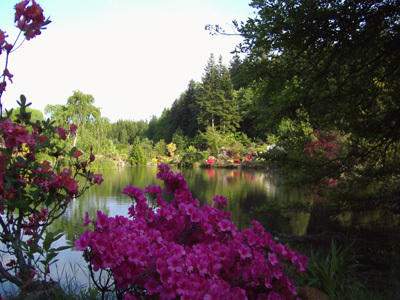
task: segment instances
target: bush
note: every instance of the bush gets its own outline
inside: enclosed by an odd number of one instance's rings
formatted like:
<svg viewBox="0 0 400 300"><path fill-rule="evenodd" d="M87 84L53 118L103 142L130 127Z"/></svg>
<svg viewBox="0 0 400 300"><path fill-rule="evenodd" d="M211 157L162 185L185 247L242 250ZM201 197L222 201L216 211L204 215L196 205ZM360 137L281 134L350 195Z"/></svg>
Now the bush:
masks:
<svg viewBox="0 0 400 300"><path fill-rule="evenodd" d="M86 213L85 224L94 224L95 231L87 230L75 243L77 250L83 250L93 278L104 293L113 288L118 299L141 299L151 297L155 299L224 299L292 299L296 289L292 281L286 274L294 269L305 273L306 257L297 253L286 246L275 242L270 234L257 222L253 220L251 228L238 232L235 224L231 221L229 212L222 210L228 203L223 196L214 196L215 206L206 205L200 206L199 201L193 198L181 173L174 174L167 165L160 165L157 178L163 180L166 188L165 192L174 196L169 204L161 196L163 192L160 186L149 186L143 191L137 187L127 186L122 193L130 197L134 203L129 209L129 218L120 216L109 217L98 210L95 222ZM105 286L100 284L95 272L100 270L107 273L112 280ZM142 194L148 194L147 200Z"/></svg>

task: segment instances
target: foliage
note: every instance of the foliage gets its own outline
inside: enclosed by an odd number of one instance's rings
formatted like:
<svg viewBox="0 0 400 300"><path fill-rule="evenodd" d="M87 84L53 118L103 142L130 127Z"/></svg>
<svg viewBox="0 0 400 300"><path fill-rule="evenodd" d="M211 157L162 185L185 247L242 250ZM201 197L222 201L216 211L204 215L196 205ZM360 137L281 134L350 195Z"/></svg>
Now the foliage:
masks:
<svg viewBox="0 0 400 300"><path fill-rule="evenodd" d="M204 160L204 156L203 153L199 152L195 152L189 151L190 152L186 152L182 157L179 163L179 167L187 167L192 166L196 163L198 163Z"/></svg>
<svg viewBox="0 0 400 300"><path fill-rule="evenodd" d="M92 152L83 159L83 152L75 147L60 147L57 141L76 136L78 127L71 122L66 129L48 120L44 121L40 118L32 118L32 111L28 107L32 104L26 102L26 98L22 94L18 102L19 107L15 112L6 110L6 116L3 116L1 97L6 88L6 78L11 82L12 75L8 70L9 55L23 32L27 41L39 34L50 21L44 17L42 8L35 2L27 0L15 5L15 21L21 31L13 45L6 42L7 35L0 29L0 56L5 50L6 56L6 61L0 85L0 220L1 231L0 236L1 243L5 246L0 250L3 259L0 265L0 274L1 280L8 280L20 288L28 286L35 279L47 281L51 265L56 262L55 258L60 251L68 247L53 248L52 244L63 236L60 231L48 232L47 228L64 213L70 201L78 197L94 184L100 184L103 180L101 175L93 173L86 168L96 159ZM50 157L56 162L52 165L48 160L40 161L41 157ZM61 164L70 164L71 169L65 168L61 170ZM84 183L79 188L78 177ZM11 121L10 116L14 117L15 123Z"/></svg>
<svg viewBox="0 0 400 300"><path fill-rule="evenodd" d="M186 142L185 138L176 132L175 132L172 138L172 144L173 142L176 146L176 152L179 154L181 154L184 150L186 143Z"/></svg>
<svg viewBox="0 0 400 300"><path fill-rule="evenodd" d="M31 114L31 122L35 123L37 120L42 121L44 120L43 113L40 111L36 109L33 109L29 107L27 107L26 110L26 112ZM15 110L14 108L10 116L10 119L14 124L17 120L17 115L20 114L20 107L17 107Z"/></svg>
<svg viewBox="0 0 400 300"><path fill-rule="evenodd" d="M133 144L132 154L129 160L129 162L133 165L147 165L147 158L146 158L140 142L139 137L136 137Z"/></svg>
<svg viewBox="0 0 400 300"><path fill-rule="evenodd" d="M166 193L174 196L170 204L161 197L163 192L160 186L148 186L143 193L150 195L146 200L141 189L129 185L122 191L133 200L133 204L129 209L129 218L120 216L109 217L98 210L96 221L91 220L86 212L85 223L95 225L95 231L87 230L75 243L78 250L83 250L93 276L95 272L100 270L106 272L112 280L103 285L95 278L99 288L103 291L114 289L118 299L139 299L146 297L157 299L173 299L177 297L184 299L291 299L296 290L292 282L285 274L292 266L301 272L305 272L306 257L298 254L286 246L275 242L272 237L257 221L253 221L251 228L238 232L234 223L230 221L230 214L222 208L227 205L226 197L214 196L215 207L208 205L200 206L197 199L193 199L186 182L180 173L175 174L165 165L160 165L157 178L163 180L166 188Z"/></svg>
<svg viewBox="0 0 400 300"><path fill-rule="evenodd" d="M68 126L73 123L77 125L79 129L72 142L72 146L78 146L87 151L91 145L86 142L90 141L92 142L101 135L104 139L105 134L97 129L107 126L108 122L107 120L101 119L100 109L93 105L95 101L93 95L85 94L79 91L74 91L72 96L69 97L66 105L52 105L48 104L45 108L45 113L50 115L50 118L55 121L57 125L64 126ZM81 143L77 142L77 137L81 135Z"/></svg>
<svg viewBox="0 0 400 300"><path fill-rule="evenodd" d="M340 156L328 161L299 152L288 152L287 176L300 185L315 184L340 176L341 184L335 192L337 198L352 200L361 199L356 191L380 190L380 196L374 202L398 206L400 163L398 147L400 142L399 96L400 80L398 64L400 53L397 43L399 36L400 7L396 1L358 1L354 2L330 0L316 2L293 0L283 1L252 1L251 5L256 11L256 15L236 27L245 40L238 48L247 54L246 61L247 79L257 90L256 104L260 116L259 125L267 132L285 120L307 122L312 130L326 133L335 132L343 138ZM311 174L315 170L319 170L314 178L305 178L296 172Z"/></svg>
<svg viewBox="0 0 400 300"><path fill-rule="evenodd" d="M307 277L303 278L305 280L304 284L315 287L324 292L327 293L332 300L340 299L344 299L351 294L355 295L361 291L364 287L357 278L355 271L361 266L357 259L358 259L353 250L353 245L351 243L344 247L337 247L333 239L331 242L331 248L326 257L322 257L319 255L312 252L307 270Z"/></svg>
<svg viewBox="0 0 400 300"><path fill-rule="evenodd" d="M18 125L12 123L9 118L4 118L0 125L0 133L3 143L0 150L1 162L1 189L0 212L2 216L0 223L2 230L0 234L1 242L6 246L1 252L9 255L10 259L6 265L0 265L0 275L20 287L30 283L36 277L46 280L49 273L49 266L54 263L54 257L66 247L51 248L51 244L63 235L58 232L47 232L46 228L50 225L64 213L68 204L71 200L80 196L95 183L100 184L102 180L101 175L96 175L86 169L95 158L93 154L86 160L81 160L83 153L75 147L71 149L59 148L55 142L57 134L61 139L66 139L66 130L61 127L55 127L53 122L47 121L41 121L31 122L30 115L26 110L27 105L25 97L21 95L20 106L20 114L17 114ZM71 158L72 169L65 168L60 172L60 157ZM37 161L36 157L40 154L44 154L55 158L56 163L53 167L49 161ZM77 177L82 177L84 183L80 189L77 181ZM77 126L71 125L68 132L73 135ZM28 127L32 128L32 132L27 131Z"/></svg>
<svg viewBox="0 0 400 300"><path fill-rule="evenodd" d="M155 151L153 148L153 142L147 138L143 138L142 142L141 140L141 145L146 157L148 160L156 156Z"/></svg>
<svg viewBox="0 0 400 300"><path fill-rule="evenodd" d="M206 146L209 151L211 155L217 155L219 151L223 145L223 136L220 132L216 130L211 127L207 127L207 130L203 133L199 133L199 137L202 141L202 143Z"/></svg>
<svg viewBox="0 0 400 300"><path fill-rule="evenodd" d="M175 143L169 143L166 147L171 157L174 157L175 155L175 151L177 148Z"/></svg>
<svg viewBox="0 0 400 300"><path fill-rule="evenodd" d="M216 64L212 54L205 69L205 74L202 79L199 102L199 109L198 122L205 128L210 127L214 130L217 129L223 132L234 132L239 125L240 118L236 101L233 90L233 85L231 81L230 75L227 69L222 63L222 56L219 60L219 64Z"/></svg>
<svg viewBox="0 0 400 300"><path fill-rule="evenodd" d="M126 120L120 120L115 123L111 123L111 129L108 133L108 137L113 140L120 143L125 144L133 144L135 137L137 136L142 137L148 128L148 124L143 121L138 121L138 122Z"/></svg>
<svg viewBox="0 0 400 300"><path fill-rule="evenodd" d="M166 154L167 149L166 147L166 143L164 139L162 139L156 143L154 147L154 149L157 155L160 156L165 156Z"/></svg>

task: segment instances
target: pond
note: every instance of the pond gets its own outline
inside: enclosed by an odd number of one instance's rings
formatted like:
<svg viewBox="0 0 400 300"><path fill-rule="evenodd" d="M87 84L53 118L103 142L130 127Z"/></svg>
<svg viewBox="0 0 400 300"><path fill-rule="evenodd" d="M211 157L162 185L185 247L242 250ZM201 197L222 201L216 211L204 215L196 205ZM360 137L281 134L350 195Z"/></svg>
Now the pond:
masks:
<svg viewBox="0 0 400 300"><path fill-rule="evenodd" d="M226 197L228 202L228 209L232 215L232 219L240 230L249 227L252 220L257 220L270 232L299 236L336 231L348 232L353 230L364 231L382 228L399 228L400 220L398 216L379 211L371 212L356 212L324 213L316 210L292 209L295 207L306 206L317 200L310 196L306 196L302 190L294 190L286 191L278 184L283 180L278 172L273 170L207 169L195 168L181 169L171 168L176 172L181 172L185 177L194 198L198 199L201 204L212 204L212 198L216 195L222 195ZM71 245L87 229L83 227L85 212L89 212L89 217L94 217L98 209L110 216L120 215L128 216L128 207L133 204L128 196L120 194L127 185L132 185L143 189L150 184L162 185L162 181L156 179L157 167L127 167L114 170L107 170L101 171L104 181L101 186L94 186L81 197L71 202L64 216L56 221L52 226L51 230L62 229L66 235L54 246ZM53 267L51 273L54 280L69 280L73 279L76 284L83 285L88 283L88 276L85 270L86 263L82 257L82 252L77 252L73 250L66 250L59 253L57 267ZM8 285L3 285L2 289L10 289ZM292 207L291 209L282 209L286 207Z"/></svg>

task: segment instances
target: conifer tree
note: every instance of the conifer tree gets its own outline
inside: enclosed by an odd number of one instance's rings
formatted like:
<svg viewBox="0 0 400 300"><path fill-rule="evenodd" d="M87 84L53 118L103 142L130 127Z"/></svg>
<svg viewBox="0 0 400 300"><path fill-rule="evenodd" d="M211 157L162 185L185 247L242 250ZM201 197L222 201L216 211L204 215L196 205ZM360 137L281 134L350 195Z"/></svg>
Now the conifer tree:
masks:
<svg viewBox="0 0 400 300"><path fill-rule="evenodd" d="M235 131L238 126L239 118L238 107L235 101L233 86L228 69L222 64L222 57L219 58L219 62L217 65L213 54L211 54L205 69L205 73L202 79L202 85L199 100L199 107L198 122L204 129L210 126L212 130L218 129L224 132L228 131L231 132Z"/></svg>

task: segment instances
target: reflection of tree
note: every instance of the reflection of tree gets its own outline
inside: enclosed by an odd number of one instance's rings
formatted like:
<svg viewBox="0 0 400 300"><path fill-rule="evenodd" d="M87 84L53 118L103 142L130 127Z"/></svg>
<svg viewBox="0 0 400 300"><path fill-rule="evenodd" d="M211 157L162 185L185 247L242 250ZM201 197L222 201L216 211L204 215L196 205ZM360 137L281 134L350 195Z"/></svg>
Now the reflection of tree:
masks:
<svg viewBox="0 0 400 300"><path fill-rule="evenodd" d="M310 218L310 214L309 212L299 211L286 211L288 212L283 212L282 215L289 218L290 219L291 233L295 235L300 236L304 235L307 233L307 229L309 222Z"/></svg>
<svg viewBox="0 0 400 300"><path fill-rule="evenodd" d="M156 179L157 169L154 167L134 167L132 168L121 168L114 170L102 170L104 181L100 186L95 185L90 189L81 197L71 202L65 214L52 225L51 230L62 229L66 235L67 242L72 245L75 239L87 229L83 227L85 213L88 212L91 218L95 218L98 210L110 215L110 209L116 205L126 205L127 209L131 204L131 200L127 197L121 195L123 188L129 185L137 186L143 189L150 184L159 184L162 182Z"/></svg>
<svg viewBox="0 0 400 300"><path fill-rule="evenodd" d="M344 227L353 227L365 229L383 229L398 228L400 224L400 215L394 213L388 210L378 209L374 211L348 211L335 215L334 219L339 221L340 225Z"/></svg>
<svg viewBox="0 0 400 300"><path fill-rule="evenodd" d="M226 197L229 203L228 209L232 215L232 220L236 223L240 230L251 225L251 221L255 218L254 210L262 206L268 202L287 203L289 198L292 201L304 201L305 197L300 193L286 193L281 189L276 187L279 180L277 172L268 172L249 170L213 169L214 173L212 178L204 169L181 169L195 198L198 198L201 203L205 203L212 205L212 200L215 195L222 195ZM285 228L289 219L275 214L274 219L275 219L273 228L276 229L276 224L279 224ZM271 218L268 213L264 213L257 216L257 220L263 223L264 219Z"/></svg>
<svg viewBox="0 0 400 300"><path fill-rule="evenodd" d="M253 218L259 221L268 229L291 233L292 228L302 228L307 225L298 225L300 221L299 216L283 216L277 211L270 213L254 213L255 209L262 206L268 202L286 203L290 197L300 202L300 193L294 194L284 194L281 189L275 187L279 179L277 173L250 170L214 169L214 177L210 177L204 169L189 168L181 169L171 168L175 172L181 172L187 181L194 198L198 199L201 204L213 205L213 199L215 195L222 195L226 197L229 204L227 208L232 215L232 219L240 230L249 227ZM64 229L68 243L72 244L76 237L82 234L87 229L83 227L85 212L89 212L90 218L95 218L98 209L108 214L122 211L127 214L127 209L132 203L129 198L121 194L122 190L129 184L143 189L150 184L162 185L162 181L156 179L157 167L128 167L114 170L102 170L104 181L101 186L94 186L81 197L71 203L65 215L54 223L52 229Z"/></svg>

